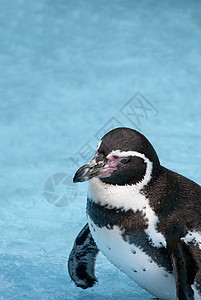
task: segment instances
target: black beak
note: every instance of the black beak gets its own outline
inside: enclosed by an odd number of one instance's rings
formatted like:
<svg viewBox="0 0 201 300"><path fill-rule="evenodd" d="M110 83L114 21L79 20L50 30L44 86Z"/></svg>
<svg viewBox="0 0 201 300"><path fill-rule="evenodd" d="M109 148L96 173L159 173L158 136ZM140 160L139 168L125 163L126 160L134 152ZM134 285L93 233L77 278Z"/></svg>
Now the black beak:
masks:
<svg viewBox="0 0 201 300"><path fill-rule="evenodd" d="M106 161L102 161L96 162L96 161L94 158L93 160L87 163L78 169L73 179L73 182L81 182L86 181L92 178L102 174L103 171L104 173L104 166L106 165Z"/></svg>

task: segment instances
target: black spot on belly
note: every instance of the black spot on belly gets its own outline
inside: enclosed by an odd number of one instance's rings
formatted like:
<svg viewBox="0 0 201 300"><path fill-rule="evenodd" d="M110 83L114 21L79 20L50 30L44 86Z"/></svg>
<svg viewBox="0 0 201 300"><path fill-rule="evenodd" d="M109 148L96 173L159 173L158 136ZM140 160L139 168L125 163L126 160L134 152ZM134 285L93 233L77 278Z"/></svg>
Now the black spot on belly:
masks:
<svg viewBox="0 0 201 300"><path fill-rule="evenodd" d="M153 246L148 236L145 231L148 227L147 222L145 215L142 211L138 211L134 212L130 208L128 211L124 211L123 208L118 209L112 208L107 205L103 206L92 201L93 200L87 199L87 213L94 223L100 228L105 227L108 229L113 229L114 226L118 226L122 232L122 237L125 241L138 247L150 257L158 266L163 268L170 273L173 269L169 253L167 249L163 246L159 248ZM135 254L135 252L132 253Z"/></svg>
<svg viewBox="0 0 201 300"><path fill-rule="evenodd" d="M137 273L137 270L133 269L133 272L136 273Z"/></svg>

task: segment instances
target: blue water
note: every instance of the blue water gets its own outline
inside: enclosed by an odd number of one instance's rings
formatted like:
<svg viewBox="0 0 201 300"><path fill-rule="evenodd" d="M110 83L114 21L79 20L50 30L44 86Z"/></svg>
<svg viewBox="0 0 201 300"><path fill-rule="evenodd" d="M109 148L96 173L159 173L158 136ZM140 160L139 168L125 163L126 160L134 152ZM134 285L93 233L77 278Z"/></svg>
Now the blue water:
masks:
<svg viewBox="0 0 201 300"><path fill-rule="evenodd" d="M121 125L138 129L148 137L156 149L163 165L184 175L201 184L201 132L201 1L135 1L127 0L106 1L34 0L1 0L0 5L0 176L1 195L0 224L1 228L0 243L0 299L146 299L153 297L144 291L108 262L102 255L98 256L96 271L99 282L93 289L82 291L72 283L67 272L67 259L75 236L86 222L85 211L87 183L72 186L71 178L78 167L91 158L99 137L111 128ZM73 196L66 196L70 185ZM57 191L50 193L52 183ZM61 178L66 179L61 185ZM143 110L142 104L148 108Z"/></svg>

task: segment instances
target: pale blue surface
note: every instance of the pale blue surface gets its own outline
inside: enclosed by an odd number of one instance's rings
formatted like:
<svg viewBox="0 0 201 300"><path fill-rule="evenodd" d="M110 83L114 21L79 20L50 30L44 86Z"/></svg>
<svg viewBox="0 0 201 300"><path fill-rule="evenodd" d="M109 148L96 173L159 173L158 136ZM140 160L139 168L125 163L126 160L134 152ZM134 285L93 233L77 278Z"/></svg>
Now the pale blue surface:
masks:
<svg viewBox="0 0 201 300"><path fill-rule="evenodd" d="M78 185L79 192L75 201L63 208L52 206L42 197L44 183L49 176L58 172L66 172L72 176L77 168L71 160L89 139L94 149L97 142L95 135L113 116L125 126L132 127L131 123L121 114L120 110L130 98L140 91L160 113L155 117L150 115L147 121L141 117L142 131L151 141L157 150L163 165L180 173L201 184L201 132L201 6L200 1L103 1L25 0L0 0L0 6L0 167L1 202L0 217L1 234L0 239L0 299L151 299L150 295L145 292L114 267L102 256L98 257L96 273L100 283L92 289L84 291L74 286L67 273L67 258L75 236L86 222L85 209L87 183Z"/></svg>

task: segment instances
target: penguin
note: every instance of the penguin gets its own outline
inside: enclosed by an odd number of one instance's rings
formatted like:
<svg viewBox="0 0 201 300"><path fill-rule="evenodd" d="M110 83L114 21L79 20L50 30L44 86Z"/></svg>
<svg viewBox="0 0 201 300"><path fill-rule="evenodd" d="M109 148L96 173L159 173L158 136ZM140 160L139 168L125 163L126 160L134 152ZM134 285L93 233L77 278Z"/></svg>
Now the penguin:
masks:
<svg viewBox="0 0 201 300"><path fill-rule="evenodd" d="M87 215L87 223L76 238L68 260L68 270L71 278L77 286L85 289L93 286L97 281L95 274L95 264L97 256L100 250L108 260L144 289L159 299L170 300L184 300L201 299L201 186L187 178L164 167L160 163L157 153L147 138L137 131L129 128L121 127L108 132L99 142L94 158L79 169L74 176L74 183L89 180L86 211Z"/></svg>

